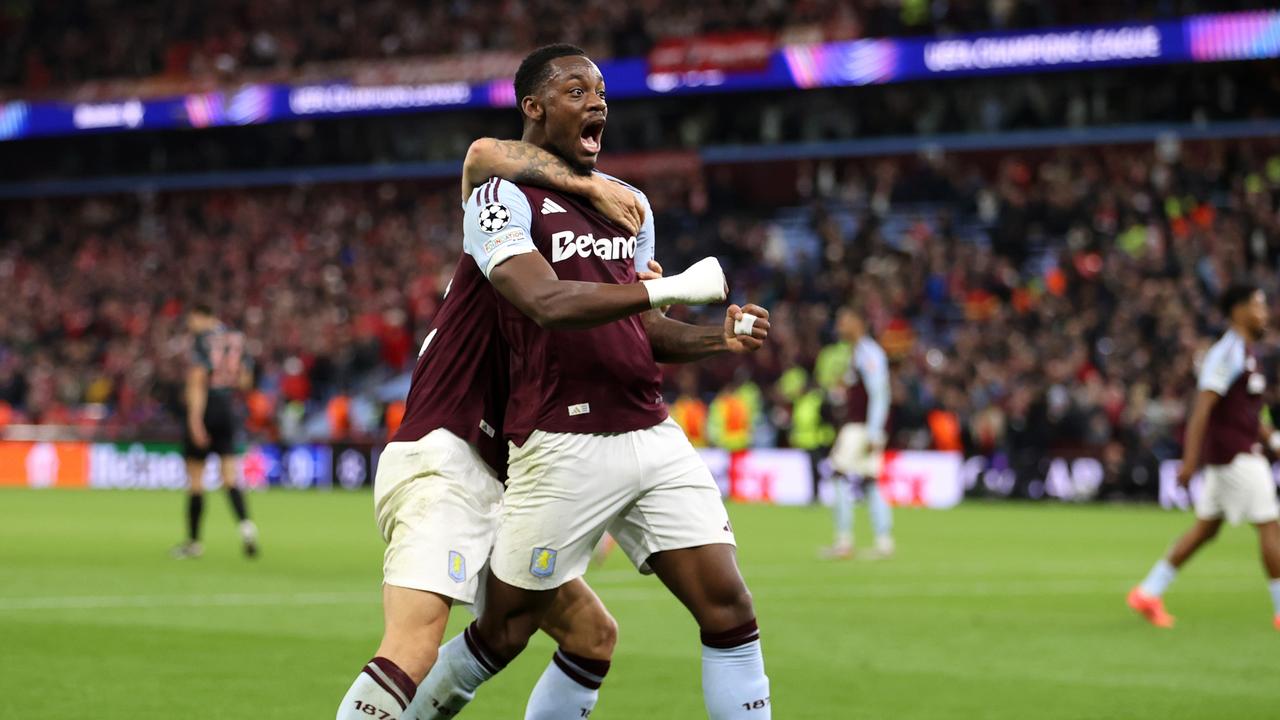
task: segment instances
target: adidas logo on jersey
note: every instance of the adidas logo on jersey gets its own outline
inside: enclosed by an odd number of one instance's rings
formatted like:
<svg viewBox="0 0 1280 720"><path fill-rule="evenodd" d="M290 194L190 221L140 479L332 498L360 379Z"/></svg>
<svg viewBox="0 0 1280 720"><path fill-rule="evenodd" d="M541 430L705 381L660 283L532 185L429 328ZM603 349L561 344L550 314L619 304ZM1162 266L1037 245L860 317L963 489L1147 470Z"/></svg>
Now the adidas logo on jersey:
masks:
<svg viewBox="0 0 1280 720"><path fill-rule="evenodd" d="M603 260L617 260L634 258L638 239L634 236L627 238L620 237L606 238L596 238L591 234L577 235L572 231L562 231L552 234L552 263L557 263L575 256L587 258L593 255Z"/></svg>
<svg viewBox="0 0 1280 720"><path fill-rule="evenodd" d="M544 198L541 209L541 214L544 215L558 213L563 213L567 212L565 209L553 201L549 198Z"/></svg>

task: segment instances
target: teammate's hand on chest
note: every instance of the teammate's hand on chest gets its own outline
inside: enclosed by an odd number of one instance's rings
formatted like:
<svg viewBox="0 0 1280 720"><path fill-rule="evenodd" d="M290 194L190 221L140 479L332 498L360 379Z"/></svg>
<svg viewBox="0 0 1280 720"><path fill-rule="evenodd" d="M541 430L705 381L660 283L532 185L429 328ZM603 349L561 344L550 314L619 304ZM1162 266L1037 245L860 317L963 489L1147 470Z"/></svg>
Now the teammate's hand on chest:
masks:
<svg viewBox="0 0 1280 720"><path fill-rule="evenodd" d="M638 195L622 185L599 175L595 175L593 181L593 192L588 196L596 210L613 222L624 228L632 235L638 235L645 220L645 208Z"/></svg>

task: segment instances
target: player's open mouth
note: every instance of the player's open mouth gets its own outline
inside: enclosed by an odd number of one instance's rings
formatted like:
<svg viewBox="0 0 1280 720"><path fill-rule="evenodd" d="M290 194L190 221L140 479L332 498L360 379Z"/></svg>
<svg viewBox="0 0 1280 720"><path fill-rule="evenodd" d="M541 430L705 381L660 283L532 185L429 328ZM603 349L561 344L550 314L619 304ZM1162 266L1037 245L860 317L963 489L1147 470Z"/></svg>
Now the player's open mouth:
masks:
<svg viewBox="0 0 1280 720"><path fill-rule="evenodd" d="M601 139L606 122L602 119L597 120L590 120L582 128L580 139L584 150L591 154L599 154L601 146Z"/></svg>

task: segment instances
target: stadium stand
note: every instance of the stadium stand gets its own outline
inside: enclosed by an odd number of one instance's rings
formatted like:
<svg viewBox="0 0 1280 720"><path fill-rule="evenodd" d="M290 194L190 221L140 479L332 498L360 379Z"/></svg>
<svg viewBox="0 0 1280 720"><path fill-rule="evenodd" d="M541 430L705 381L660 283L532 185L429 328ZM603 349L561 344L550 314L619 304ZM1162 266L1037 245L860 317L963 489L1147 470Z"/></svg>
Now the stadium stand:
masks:
<svg viewBox="0 0 1280 720"><path fill-rule="evenodd" d="M785 43L899 35L944 35L959 32L1168 17L1195 12L1265 8L1270 4L1251 0L1132 0L1104 3L1043 3L1026 0L972 0L936 4L921 0L823 0L684 3L676 0L649 0L643 3L549 0L525 3L482 0L430 3L396 0L351 4L340 0L256 2L237 0L210 5L187 0L172 2L75 1L54 3L20 0L0 5L0 85L20 86L28 94L100 79L157 76L190 80L232 81L254 71L300 72L312 65L344 61L476 54L483 51L520 52L547 42L573 42L600 57L642 56L663 40L694 35L745 31L775 35Z"/></svg>
<svg viewBox="0 0 1280 720"><path fill-rule="evenodd" d="M675 269L708 252L724 258L734 293L774 309L773 345L743 365L720 363L668 374L669 394L712 405L716 388L750 382L765 399L750 419L757 443L787 444L792 393L779 378L798 367L829 383L830 323L833 308L851 298L861 304L895 363L895 445L920 448L946 446L937 412L955 419L964 448L974 452L1102 449L1113 443L1164 455L1173 452L1204 331L1216 318L1211 299L1231 277L1247 276L1278 292L1280 149L1274 142L1169 144L1035 153L851 160L798 176L794 202L761 205L719 168L707 168L704 181L654 194L662 260ZM0 321L0 399L11 422L80 424L99 434L125 427L172 431L182 352L175 325L197 286L212 288L223 314L258 342L254 416L259 433L288 440L381 436L405 389L419 331L431 317L455 261L460 218L453 187L415 183L369 183L256 190L99 197L9 203L3 214L0 284L14 288L17 300Z"/></svg>

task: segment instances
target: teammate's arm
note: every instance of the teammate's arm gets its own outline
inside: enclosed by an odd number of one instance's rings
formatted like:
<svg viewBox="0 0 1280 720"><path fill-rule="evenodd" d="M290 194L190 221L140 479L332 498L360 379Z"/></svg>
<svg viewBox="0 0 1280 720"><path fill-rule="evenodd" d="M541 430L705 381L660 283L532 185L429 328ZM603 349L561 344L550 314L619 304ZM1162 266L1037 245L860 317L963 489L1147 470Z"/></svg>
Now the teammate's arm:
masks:
<svg viewBox="0 0 1280 720"><path fill-rule="evenodd" d="M1204 441L1209 417L1213 408L1222 397L1212 390L1201 390L1198 394L1185 433L1182 463L1178 473L1177 480L1180 485L1186 486L1200 465L1200 456Z"/></svg>
<svg viewBox="0 0 1280 720"><path fill-rule="evenodd" d="M187 411L187 424L192 440L197 447L202 448L209 447L209 437L203 419L207 403L208 385L208 371L203 366L195 365L188 370L185 387L185 395Z"/></svg>
<svg viewBox="0 0 1280 720"><path fill-rule="evenodd" d="M722 353L742 354L757 351L763 344L769 331L768 311L757 305L749 304L743 307L731 304L726 311L725 321L722 327L693 325L672 319L657 310L646 312L641 316L655 359L663 363L680 363L691 362ZM736 334L734 324L745 314L755 315L757 319L748 334Z"/></svg>
<svg viewBox="0 0 1280 720"><path fill-rule="evenodd" d="M507 141L490 138L481 138L472 143L464 160L462 184L462 198L465 203L474 189L492 177L499 177L512 182L536 186L582 196L588 198L596 209L634 234L640 231L646 216L645 206L635 193L618 183L593 173L580 174L559 157L537 146L521 141Z"/></svg>

